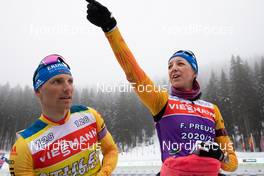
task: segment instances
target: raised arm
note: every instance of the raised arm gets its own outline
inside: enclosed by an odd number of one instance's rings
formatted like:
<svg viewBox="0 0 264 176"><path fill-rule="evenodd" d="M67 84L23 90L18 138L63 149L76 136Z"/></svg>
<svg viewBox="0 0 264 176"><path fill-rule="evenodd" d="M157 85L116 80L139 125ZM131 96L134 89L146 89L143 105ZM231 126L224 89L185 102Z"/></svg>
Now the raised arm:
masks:
<svg viewBox="0 0 264 176"><path fill-rule="evenodd" d="M127 80L133 85L135 91L140 98L143 103L151 112L153 116L157 115L162 109L166 105L168 98L168 94L165 90L158 87L154 85L154 84L145 73L138 64L135 59L132 53L123 39L119 30L116 25L117 24L115 18L112 17L108 9L96 1L90 0L88 6L87 14L87 19L92 23L99 27L101 27L105 34L119 63L126 75Z"/></svg>

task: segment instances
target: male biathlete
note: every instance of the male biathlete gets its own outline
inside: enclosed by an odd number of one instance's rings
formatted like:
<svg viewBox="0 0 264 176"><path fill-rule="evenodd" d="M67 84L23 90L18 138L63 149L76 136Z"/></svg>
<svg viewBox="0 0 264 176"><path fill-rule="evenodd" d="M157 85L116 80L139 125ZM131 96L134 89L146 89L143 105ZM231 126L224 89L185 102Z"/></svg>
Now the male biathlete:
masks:
<svg viewBox="0 0 264 176"><path fill-rule="evenodd" d="M10 173L14 176L31 176L35 175L42 176L70 176L85 175L110 176L116 166L118 157L118 151L110 133L108 131L101 115L94 109L86 106L78 105L72 106L73 88L73 78L69 66L65 61L61 55L53 54L46 57L41 61L34 74L33 79L33 85L35 93L40 103L42 111L41 116L29 127L23 130L18 133L18 138L13 147L10 153L10 160L12 160L10 167ZM102 163L99 158L99 151L102 151L103 156Z"/></svg>

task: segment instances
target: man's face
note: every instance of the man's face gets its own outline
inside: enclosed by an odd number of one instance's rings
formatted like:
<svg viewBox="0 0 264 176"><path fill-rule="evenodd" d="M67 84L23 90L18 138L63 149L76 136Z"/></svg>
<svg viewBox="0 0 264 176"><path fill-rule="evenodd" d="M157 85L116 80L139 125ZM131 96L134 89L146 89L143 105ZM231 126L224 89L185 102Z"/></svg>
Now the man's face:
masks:
<svg viewBox="0 0 264 176"><path fill-rule="evenodd" d="M70 109L72 103L73 89L73 79L71 75L65 74L61 74L53 77L47 81L44 85L40 87L36 94L39 98L42 106L43 107L47 110L53 110L51 111L57 110L61 111L62 110L66 110Z"/></svg>

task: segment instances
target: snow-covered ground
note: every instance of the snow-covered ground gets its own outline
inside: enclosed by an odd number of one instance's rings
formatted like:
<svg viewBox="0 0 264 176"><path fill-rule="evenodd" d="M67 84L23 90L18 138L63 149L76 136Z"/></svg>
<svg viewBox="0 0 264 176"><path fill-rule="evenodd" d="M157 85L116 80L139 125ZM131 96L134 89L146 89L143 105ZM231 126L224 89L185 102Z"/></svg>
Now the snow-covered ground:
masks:
<svg viewBox="0 0 264 176"><path fill-rule="evenodd" d="M126 153L120 153L119 156L118 166L115 171L113 175L117 176L118 175L142 175L154 175L159 172L161 166L159 146L158 142L155 140L154 144L150 145L144 145L138 146L132 149ZM239 160L239 167L235 173L222 172L229 175L248 175L252 176L253 175L264 176L264 152L258 152L254 153L248 152L237 152ZM0 176L10 176L8 172L8 165L9 164L5 163L0 171ZM8 153L6 153L5 157L8 157Z"/></svg>
<svg viewBox="0 0 264 176"><path fill-rule="evenodd" d="M153 145L145 146L147 145L138 146L134 148L130 151L126 153L119 153L119 159L118 166L114 173L117 175L125 175L127 174L132 175L142 174L149 175L153 175L159 172L161 167L160 153L159 144L157 140L155 140ZM239 166L236 172L233 173L223 172L222 173L230 175L259 175L264 176L264 152L254 152L256 153L248 152L237 152L239 162Z"/></svg>
<svg viewBox="0 0 264 176"><path fill-rule="evenodd" d="M154 174L159 172L160 170L161 164L160 157L159 155L154 153L150 153L149 150L144 150L148 148L149 147L139 147L127 153L121 153L119 156L119 161L117 169L115 170L115 174L118 175L130 174L132 175L137 174L154 175ZM235 173L222 172L222 173L230 175L253 175L264 176L264 152L258 152L254 153L248 152L237 152L237 155L239 159L239 166ZM141 151L146 151L145 153Z"/></svg>

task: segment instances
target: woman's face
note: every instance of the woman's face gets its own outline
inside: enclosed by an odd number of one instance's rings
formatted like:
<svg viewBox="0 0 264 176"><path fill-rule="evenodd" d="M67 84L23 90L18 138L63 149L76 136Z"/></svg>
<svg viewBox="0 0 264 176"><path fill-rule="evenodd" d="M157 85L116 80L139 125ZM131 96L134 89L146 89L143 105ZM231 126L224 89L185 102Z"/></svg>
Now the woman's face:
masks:
<svg viewBox="0 0 264 176"><path fill-rule="evenodd" d="M173 87L182 90L191 90L193 85L193 80L195 79L196 75L196 74L189 63L183 58L179 57L176 57L171 59L168 65L168 69L169 77L170 82Z"/></svg>

